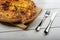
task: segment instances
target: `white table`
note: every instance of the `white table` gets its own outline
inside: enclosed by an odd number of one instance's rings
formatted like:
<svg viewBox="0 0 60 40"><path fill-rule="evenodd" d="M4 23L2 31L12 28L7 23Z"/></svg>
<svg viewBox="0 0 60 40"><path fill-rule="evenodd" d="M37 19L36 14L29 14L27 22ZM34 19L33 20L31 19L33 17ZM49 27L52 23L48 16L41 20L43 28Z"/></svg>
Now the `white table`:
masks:
<svg viewBox="0 0 60 40"><path fill-rule="evenodd" d="M47 35L44 34L44 30L46 27L49 21L50 17L48 19L47 17L47 21L46 19L42 27L41 26L41 30L38 32L37 33L34 29L36 28L34 27L29 27L27 31L25 31L15 27L10 27L0 24L0 40L60 40L60 0L34 0L34 1L38 7L42 7L44 9L43 12L44 15L44 11L48 9L51 9L52 13L54 11L58 11L57 15L54 21L50 30L49 34ZM37 23L37 25L38 25L38 24Z"/></svg>

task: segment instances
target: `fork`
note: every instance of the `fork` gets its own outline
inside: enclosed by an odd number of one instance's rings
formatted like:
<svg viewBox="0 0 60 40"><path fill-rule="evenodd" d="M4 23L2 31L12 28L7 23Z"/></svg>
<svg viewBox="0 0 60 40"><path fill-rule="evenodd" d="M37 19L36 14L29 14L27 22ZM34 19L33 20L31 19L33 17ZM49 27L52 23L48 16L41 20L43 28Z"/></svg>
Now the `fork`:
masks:
<svg viewBox="0 0 60 40"><path fill-rule="evenodd" d="M44 16L39 24L35 29L37 32L39 31L41 27L40 27L44 21L50 14L50 10L47 10L45 14L44 15Z"/></svg>

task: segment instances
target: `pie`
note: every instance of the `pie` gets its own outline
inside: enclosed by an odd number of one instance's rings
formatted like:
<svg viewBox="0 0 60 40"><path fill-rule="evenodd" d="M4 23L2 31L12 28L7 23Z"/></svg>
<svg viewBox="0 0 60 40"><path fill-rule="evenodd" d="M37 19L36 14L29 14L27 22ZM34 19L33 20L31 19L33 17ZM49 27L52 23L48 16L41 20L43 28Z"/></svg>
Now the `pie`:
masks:
<svg viewBox="0 0 60 40"><path fill-rule="evenodd" d="M38 13L37 12L37 8L35 4L32 0L0 0L0 21L5 22L12 23L16 22L20 22L24 24L28 23L35 19L37 17ZM40 11L41 11L41 10L40 9Z"/></svg>

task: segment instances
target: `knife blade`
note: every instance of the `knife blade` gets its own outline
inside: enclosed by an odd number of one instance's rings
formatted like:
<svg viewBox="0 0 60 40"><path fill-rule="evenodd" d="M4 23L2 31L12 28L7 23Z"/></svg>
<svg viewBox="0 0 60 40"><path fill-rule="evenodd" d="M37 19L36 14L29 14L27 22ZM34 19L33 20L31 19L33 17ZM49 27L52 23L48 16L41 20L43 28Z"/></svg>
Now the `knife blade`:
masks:
<svg viewBox="0 0 60 40"><path fill-rule="evenodd" d="M57 11L54 13L53 13L50 19L50 21L48 25L44 31L45 34L49 34L48 33L54 20L56 16L57 12Z"/></svg>

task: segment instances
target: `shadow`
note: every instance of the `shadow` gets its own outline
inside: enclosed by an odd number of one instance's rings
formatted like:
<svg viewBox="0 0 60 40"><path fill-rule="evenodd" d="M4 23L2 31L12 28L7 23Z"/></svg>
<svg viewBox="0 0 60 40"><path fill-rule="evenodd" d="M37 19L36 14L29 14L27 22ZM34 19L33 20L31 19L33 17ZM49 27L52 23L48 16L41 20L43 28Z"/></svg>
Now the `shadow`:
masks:
<svg viewBox="0 0 60 40"><path fill-rule="evenodd" d="M1 24L6 26L13 27L17 27L15 26L10 23L4 22L0 22Z"/></svg>
<svg viewBox="0 0 60 40"><path fill-rule="evenodd" d="M16 24L20 24L20 22L11 23L5 22L0 22L1 24L6 26L8 27L12 27L21 28L15 25ZM27 23L24 25L28 26L24 29L23 30L27 31L30 23Z"/></svg>

